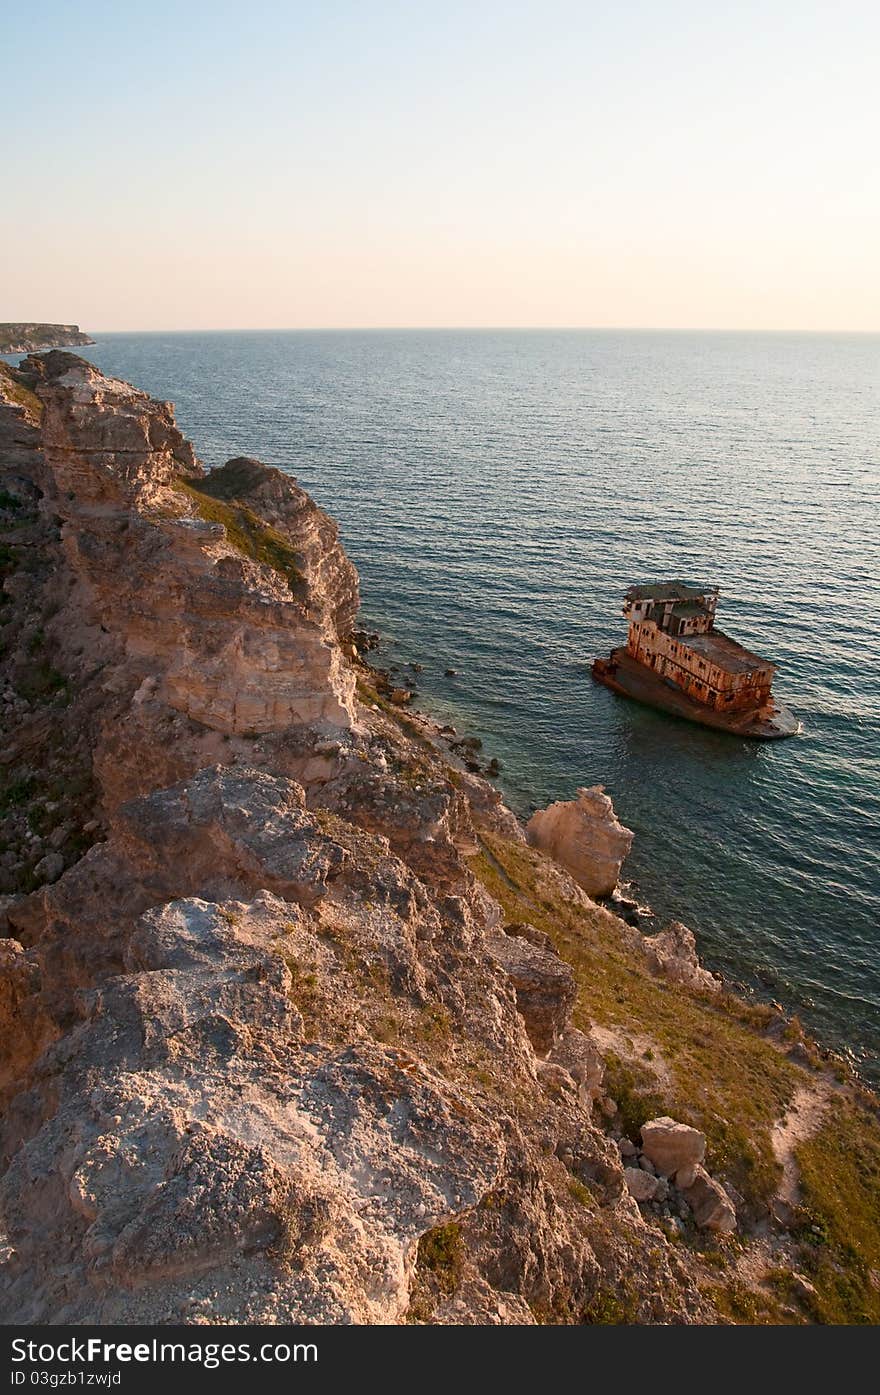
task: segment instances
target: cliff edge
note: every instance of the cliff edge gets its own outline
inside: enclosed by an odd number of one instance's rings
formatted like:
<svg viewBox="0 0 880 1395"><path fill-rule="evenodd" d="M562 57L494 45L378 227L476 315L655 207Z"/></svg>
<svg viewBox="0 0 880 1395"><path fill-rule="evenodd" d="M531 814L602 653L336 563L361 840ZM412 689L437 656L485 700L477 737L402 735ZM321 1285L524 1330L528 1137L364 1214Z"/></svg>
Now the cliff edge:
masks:
<svg viewBox="0 0 880 1395"><path fill-rule="evenodd" d="M206 473L168 406L60 351L0 367L0 518L3 534L0 958L0 1315L5 1322L665 1322L858 1320L875 1313L872 1156L880 1156L871 1101L777 1013L757 1014L699 975L692 935L680 926L652 944L595 902L562 866L532 846L497 792L424 716L396 709L357 652L358 581L331 521L287 474L245 457ZM850 1140L830 1177L827 1131ZM815 1127L789 1128L799 1108Z"/></svg>
<svg viewBox="0 0 880 1395"><path fill-rule="evenodd" d="M95 342L76 325L47 324L31 322L8 323L0 323L0 354L25 354L48 349L89 345Z"/></svg>

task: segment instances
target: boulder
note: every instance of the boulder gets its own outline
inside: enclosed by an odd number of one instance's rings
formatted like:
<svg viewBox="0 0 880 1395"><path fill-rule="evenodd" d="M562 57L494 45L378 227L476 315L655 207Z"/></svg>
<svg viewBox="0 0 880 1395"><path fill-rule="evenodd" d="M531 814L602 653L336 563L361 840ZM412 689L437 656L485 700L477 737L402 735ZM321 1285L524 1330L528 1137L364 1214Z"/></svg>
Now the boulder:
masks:
<svg viewBox="0 0 880 1395"><path fill-rule="evenodd" d="M547 853L568 870L575 881L592 897L610 896L617 883L621 866L631 847L634 835L617 820L611 800L599 785L589 788L579 788L575 801L558 801L535 813L527 824L526 833L530 843Z"/></svg>
<svg viewBox="0 0 880 1395"><path fill-rule="evenodd" d="M56 881L61 875L64 870L64 858L59 852L52 852L47 854L39 860L34 869L34 876L38 883L51 883Z"/></svg>
<svg viewBox="0 0 880 1395"><path fill-rule="evenodd" d="M696 1223L701 1229L708 1229L718 1233L730 1233L736 1229L736 1212L722 1185L708 1174L703 1167L697 1165L694 1183L684 1191L684 1195L693 1212Z"/></svg>
<svg viewBox="0 0 880 1395"><path fill-rule="evenodd" d="M698 991L716 993L721 990L722 980L701 966L697 953L693 931L677 920L656 935L645 938L643 947L653 971L665 975L668 979Z"/></svg>
<svg viewBox="0 0 880 1395"><path fill-rule="evenodd" d="M706 1147L705 1136L699 1131L665 1115L644 1123L641 1130L643 1152L661 1174L667 1177L673 1176L682 1168L702 1162Z"/></svg>
<svg viewBox="0 0 880 1395"><path fill-rule="evenodd" d="M639 1168L625 1167L624 1176L627 1188L631 1196L638 1202L648 1202L654 1199L658 1190L658 1179Z"/></svg>
<svg viewBox="0 0 880 1395"><path fill-rule="evenodd" d="M563 1067L577 1083L579 1098L587 1108L600 1096L604 1072L604 1061L596 1045L588 1035L575 1028L568 1027L554 1044L549 1059Z"/></svg>
<svg viewBox="0 0 880 1395"><path fill-rule="evenodd" d="M554 953L533 944L522 936L512 936L501 932L487 937L487 946L496 964L504 970L514 987L518 1009L524 1020L528 1035L536 1052L543 1055L549 1052L567 1024L575 996L575 980L571 967Z"/></svg>

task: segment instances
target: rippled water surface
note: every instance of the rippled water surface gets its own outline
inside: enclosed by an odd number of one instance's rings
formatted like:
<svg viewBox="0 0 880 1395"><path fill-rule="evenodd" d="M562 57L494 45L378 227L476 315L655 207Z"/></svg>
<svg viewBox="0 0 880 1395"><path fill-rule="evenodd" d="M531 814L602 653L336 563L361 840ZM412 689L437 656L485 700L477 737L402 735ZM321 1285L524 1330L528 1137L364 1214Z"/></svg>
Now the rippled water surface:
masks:
<svg viewBox="0 0 880 1395"><path fill-rule="evenodd" d="M880 1058L880 839L880 543L878 537L880 337L577 332L110 335L85 352L104 369L176 403L179 421L209 465L246 452L289 469L340 522L345 544L361 572L365 618L391 639L389 661L419 661L422 704L483 738L485 753L500 757L507 795L519 812L572 793L578 784L604 783L636 838L627 874L658 913L690 923L711 966L785 1001L828 1039L855 1050L876 1075ZM780 665L775 689L804 722L803 735L781 743L749 743L637 707L590 682L589 660L622 639L621 594L631 582L672 576L722 586L720 626Z"/></svg>

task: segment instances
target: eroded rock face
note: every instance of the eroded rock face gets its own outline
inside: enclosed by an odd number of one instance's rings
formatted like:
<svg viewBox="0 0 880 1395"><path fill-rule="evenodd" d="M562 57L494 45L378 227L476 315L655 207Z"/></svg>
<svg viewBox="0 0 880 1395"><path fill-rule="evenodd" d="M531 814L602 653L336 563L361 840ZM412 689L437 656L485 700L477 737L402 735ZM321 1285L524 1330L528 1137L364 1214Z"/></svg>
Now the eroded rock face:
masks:
<svg viewBox="0 0 880 1395"><path fill-rule="evenodd" d="M571 967L554 952L534 942L522 934L495 933L487 941L490 952L515 988L517 1007L525 1022L527 1033L537 1053L548 1053L567 1025L575 996L574 976Z"/></svg>
<svg viewBox="0 0 880 1395"><path fill-rule="evenodd" d="M603 786L578 789L575 801L558 801L535 813L525 827L529 842L547 853L563 866L591 897L608 897L617 885L621 866L632 845L633 833L622 826L616 818L611 800L603 791Z"/></svg>
<svg viewBox="0 0 880 1395"><path fill-rule="evenodd" d="M572 1026L573 974L542 930L507 923L502 905L475 882L466 861L487 831L520 832L496 791L474 775L453 778L416 720L356 706L354 674L343 648L357 605L357 578L339 547L334 526L285 475L243 458L206 477L168 408L68 355L51 355L0 376L0 474L20 499L12 536L29 563L6 575L12 678L27 676L37 630L49 695L9 701L11 735L1 751L23 802L15 829L31 851L1 907L0 1016L3 1020L0 1137L0 1317L7 1322L522 1322L588 1315L597 1293L631 1283L639 1321L696 1321L710 1310L657 1232L651 1238L625 1183L618 1149L591 1117L603 1066L589 1035ZM541 874L574 905L587 897L550 862ZM31 840L30 815L48 836Z"/></svg>
<svg viewBox="0 0 880 1395"><path fill-rule="evenodd" d="M101 635L113 634L118 683L137 690L146 680L160 702L224 733L278 731L296 723L321 722L349 728L354 720L354 680L339 643L353 623L358 604L356 573L339 546L336 528L289 476L254 461L234 461L207 476L175 424L171 408L124 383L109 379L76 356L58 351L26 360L19 375L42 406L38 429L47 505L62 520L62 543L75 585L76 630L86 622Z"/></svg>
<svg viewBox="0 0 880 1395"><path fill-rule="evenodd" d="M575 1082L582 1102L588 1109L600 1096L604 1073L604 1060L595 1043L587 1034L568 1025L553 1044L549 1060L564 1067Z"/></svg>

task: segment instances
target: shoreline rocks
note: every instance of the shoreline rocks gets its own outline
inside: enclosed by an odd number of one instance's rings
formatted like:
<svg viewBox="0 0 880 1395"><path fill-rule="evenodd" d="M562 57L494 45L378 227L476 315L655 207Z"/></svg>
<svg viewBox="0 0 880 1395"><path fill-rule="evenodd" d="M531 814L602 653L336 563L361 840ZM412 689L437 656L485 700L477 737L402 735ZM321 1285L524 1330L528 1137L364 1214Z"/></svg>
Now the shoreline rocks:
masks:
<svg viewBox="0 0 880 1395"><path fill-rule="evenodd" d="M695 936L689 928L680 922L674 921L656 935L644 937L643 948L653 970L664 975L673 982L681 983L696 992L719 993L723 987L721 978L703 967L697 953Z"/></svg>
<svg viewBox="0 0 880 1395"><path fill-rule="evenodd" d="M526 836L531 844L547 853L563 866L588 895L596 899L610 896L617 884L622 864L632 845L634 834L617 820L610 797L605 794L603 785L579 789L574 801L558 801L532 815L526 826Z"/></svg>

